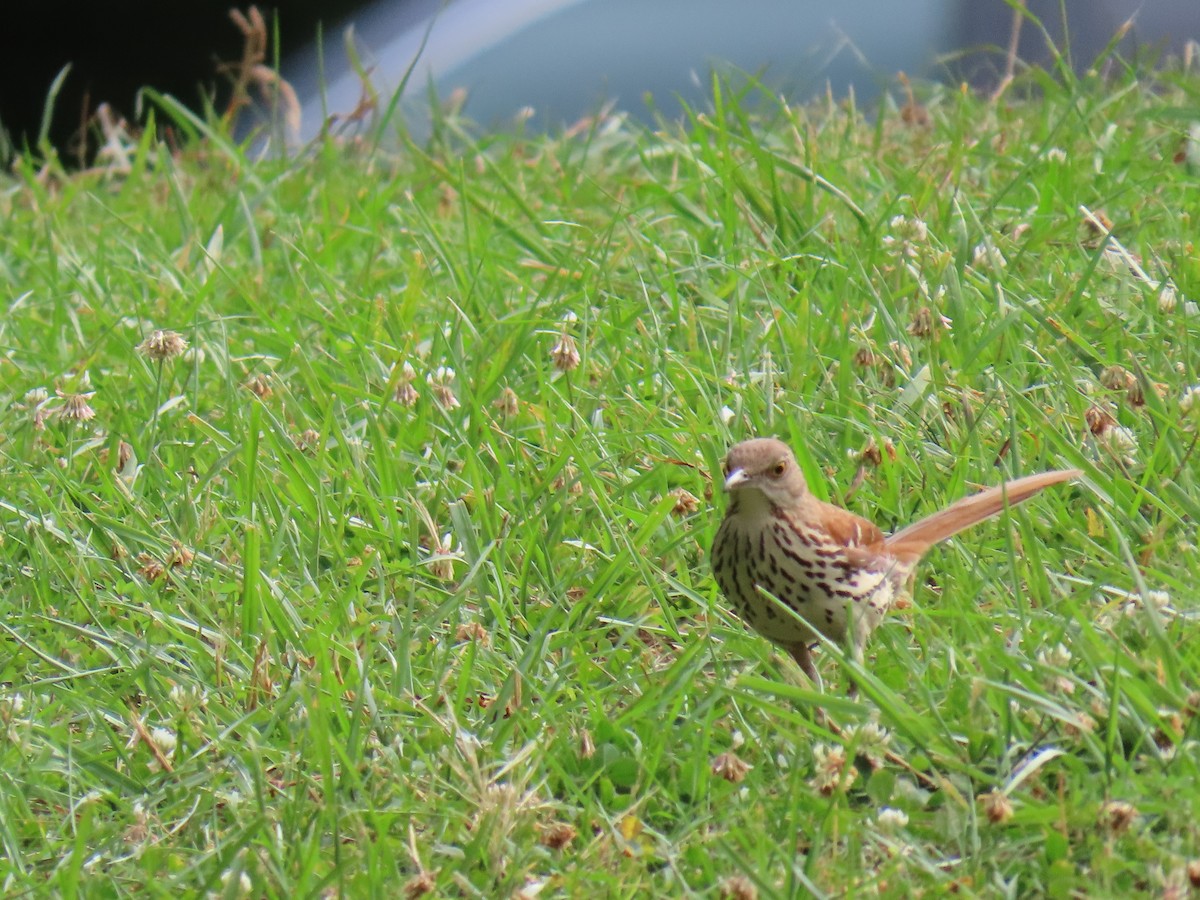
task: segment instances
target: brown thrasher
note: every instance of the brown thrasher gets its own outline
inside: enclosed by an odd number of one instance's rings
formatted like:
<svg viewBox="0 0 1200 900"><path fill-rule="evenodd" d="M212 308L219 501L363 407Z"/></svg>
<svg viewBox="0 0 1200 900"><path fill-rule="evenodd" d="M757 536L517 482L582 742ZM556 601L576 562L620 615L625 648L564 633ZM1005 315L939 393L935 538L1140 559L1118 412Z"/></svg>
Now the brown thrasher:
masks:
<svg viewBox="0 0 1200 900"><path fill-rule="evenodd" d="M1045 487L1081 475L1076 469L1053 471L1021 478L967 497L887 537L868 520L812 496L790 448L776 439L750 439L732 447L724 465L724 489L730 493L730 503L712 546L712 567L719 586L740 617L760 634L788 651L815 685L820 683L810 653L818 632L839 644L849 639L852 657L861 664L865 641L894 602L905 593L917 563L933 545L1036 494Z"/></svg>

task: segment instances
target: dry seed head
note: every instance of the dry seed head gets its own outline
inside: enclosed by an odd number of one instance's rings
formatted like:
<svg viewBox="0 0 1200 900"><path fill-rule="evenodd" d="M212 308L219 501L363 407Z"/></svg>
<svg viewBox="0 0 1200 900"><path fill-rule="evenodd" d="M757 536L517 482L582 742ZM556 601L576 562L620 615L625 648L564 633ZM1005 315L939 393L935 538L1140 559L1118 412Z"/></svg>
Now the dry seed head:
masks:
<svg viewBox="0 0 1200 900"><path fill-rule="evenodd" d="M316 453L320 449L321 441L321 434L314 429L309 428L294 438L294 445L303 453L311 455Z"/></svg>
<svg viewBox="0 0 1200 900"><path fill-rule="evenodd" d="M120 440L118 444L117 463L116 472L124 472L132 459L133 453L133 449L131 445L123 440Z"/></svg>
<svg viewBox="0 0 1200 900"><path fill-rule="evenodd" d="M1108 801L1101 806L1097 824L1113 837L1126 832L1136 819L1138 814L1136 808L1132 804L1122 801Z"/></svg>
<svg viewBox="0 0 1200 900"><path fill-rule="evenodd" d="M146 553L140 553L137 558L140 567L138 571L145 581L152 583L165 576L166 568L162 563L153 557Z"/></svg>
<svg viewBox="0 0 1200 900"><path fill-rule="evenodd" d="M923 128L927 128L933 123L927 107L910 99L900 110L900 118L906 125Z"/></svg>
<svg viewBox="0 0 1200 900"><path fill-rule="evenodd" d="M732 783L741 783L752 766L744 761L732 751L728 751L715 757L711 762L711 769L713 774Z"/></svg>
<svg viewBox="0 0 1200 900"><path fill-rule="evenodd" d="M560 333L558 342L550 352L551 358L556 369L565 373L571 372L580 365L581 358L574 339L564 331Z"/></svg>
<svg viewBox="0 0 1200 900"><path fill-rule="evenodd" d="M1200 889L1200 860L1190 860L1186 867L1186 872L1188 880L1192 887L1196 889Z"/></svg>
<svg viewBox="0 0 1200 900"><path fill-rule="evenodd" d="M566 465L555 478L552 482L552 488L556 491L566 490L569 495L581 495L583 492L583 484L578 475L578 470L572 465Z"/></svg>
<svg viewBox="0 0 1200 900"><path fill-rule="evenodd" d="M541 830L540 841L542 845L554 850L562 850L571 843L577 835L576 829L568 823L562 822L555 822Z"/></svg>
<svg viewBox="0 0 1200 900"><path fill-rule="evenodd" d="M167 565L171 568L185 568L191 565L195 557L195 553L177 540L172 542L172 548L167 560Z"/></svg>
<svg viewBox="0 0 1200 900"><path fill-rule="evenodd" d="M877 365L878 358L873 350L870 346L864 345L858 348L855 353L853 359L854 364L861 368L871 368Z"/></svg>
<svg viewBox="0 0 1200 900"><path fill-rule="evenodd" d="M1103 209L1092 210L1091 215L1085 215L1084 219L1084 223L1087 229L1094 234L1099 235L1106 235L1112 232L1114 226L1111 220Z"/></svg>
<svg viewBox="0 0 1200 900"><path fill-rule="evenodd" d="M435 890L436 886L436 879L433 873L423 870L406 882L401 890L406 900L415 900Z"/></svg>
<svg viewBox="0 0 1200 900"><path fill-rule="evenodd" d="M894 360L902 365L905 370L911 369L913 362L911 354L906 346L897 341L890 341L889 346Z"/></svg>
<svg viewBox="0 0 1200 900"><path fill-rule="evenodd" d="M1007 795L998 789L993 789L977 797L977 801L981 804L986 817L991 824L1003 824L1013 817L1013 804Z"/></svg>
<svg viewBox="0 0 1200 900"><path fill-rule="evenodd" d="M89 401L95 392L79 393L65 393L58 391L58 396L64 401L57 411L58 417L62 420L81 423L87 422L94 418L96 413Z"/></svg>
<svg viewBox="0 0 1200 900"><path fill-rule="evenodd" d="M908 333L918 338L935 337L940 331L949 327L950 320L934 312L932 308L926 306L919 309L907 329Z"/></svg>
<svg viewBox="0 0 1200 900"><path fill-rule="evenodd" d="M416 371L409 361L405 361L402 366L401 374L396 383L394 394L394 401L402 406L410 407L416 404L419 398L419 394L413 384L416 378Z"/></svg>
<svg viewBox="0 0 1200 900"><path fill-rule="evenodd" d="M1104 369L1099 376L1100 383L1109 390L1126 390L1137 383L1135 376L1122 366L1114 365Z"/></svg>
<svg viewBox="0 0 1200 900"><path fill-rule="evenodd" d="M461 404L450 385L432 385L432 391L435 402L444 409L451 410L459 408Z"/></svg>
<svg viewBox="0 0 1200 900"><path fill-rule="evenodd" d="M396 385L394 396L395 402L404 407L410 407L414 405L418 402L419 396L418 392L412 384L408 382L401 382Z"/></svg>
<svg viewBox="0 0 1200 900"><path fill-rule="evenodd" d="M1097 406L1092 406L1085 413L1085 421L1091 433L1099 438L1110 431L1117 423L1111 414Z"/></svg>
<svg viewBox="0 0 1200 900"><path fill-rule="evenodd" d="M1184 712L1189 718L1193 718L1200 713L1200 691L1192 691L1185 700Z"/></svg>
<svg viewBox="0 0 1200 900"><path fill-rule="evenodd" d="M271 376L264 373L257 373L243 385L260 399L264 400L273 395L273 388L271 384Z"/></svg>
<svg viewBox="0 0 1200 900"><path fill-rule="evenodd" d="M588 729L581 729L577 732L578 748L578 754L581 759L590 759L596 754L596 748L593 737Z"/></svg>
<svg viewBox="0 0 1200 900"><path fill-rule="evenodd" d="M484 646L490 645L490 636L485 627L477 621L466 623L458 625L456 631L456 641L461 642L475 641Z"/></svg>
<svg viewBox="0 0 1200 900"><path fill-rule="evenodd" d="M671 512L676 516L681 517L697 512L700 500L684 488L678 488L670 493L676 500Z"/></svg>
<svg viewBox="0 0 1200 900"><path fill-rule="evenodd" d="M427 382L430 386L434 399L443 409L450 410L459 408L461 405L454 392L452 385L456 375L455 370L449 367L441 366L427 376Z"/></svg>
<svg viewBox="0 0 1200 900"><path fill-rule="evenodd" d="M723 880L719 887L719 896L724 900L757 900L758 896L757 889L753 883L745 875L735 875Z"/></svg>
<svg viewBox="0 0 1200 900"><path fill-rule="evenodd" d="M163 361L172 359L184 353L188 347L188 343L179 332L168 330L155 330L136 348L142 353L151 359L157 361Z"/></svg>
<svg viewBox="0 0 1200 900"><path fill-rule="evenodd" d="M1067 720L1063 726L1064 733L1073 739L1078 740L1087 735L1094 733L1097 726L1097 722L1092 716L1085 712L1079 712L1073 720Z"/></svg>
<svg viewBox="0 0 1200 900"><path fill-rule="evenodd" d="M510 417L516 415L519 411L519 399L515 391L510 387L506 386L501 392L500 396L493 402L493 406L503 417Z"/></svg>

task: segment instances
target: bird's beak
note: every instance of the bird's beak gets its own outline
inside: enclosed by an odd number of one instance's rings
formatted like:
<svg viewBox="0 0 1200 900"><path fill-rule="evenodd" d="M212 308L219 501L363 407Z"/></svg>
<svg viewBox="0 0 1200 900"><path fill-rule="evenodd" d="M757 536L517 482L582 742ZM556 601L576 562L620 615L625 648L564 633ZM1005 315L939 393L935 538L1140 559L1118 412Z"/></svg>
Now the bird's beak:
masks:
<svg viewBox="0 0 1200 900"><path fill-rule="evenodd" d="M749 479L744 469L739 468L730 472L724 483L724 490L727 492L731 491L746 483Z"/></svg>

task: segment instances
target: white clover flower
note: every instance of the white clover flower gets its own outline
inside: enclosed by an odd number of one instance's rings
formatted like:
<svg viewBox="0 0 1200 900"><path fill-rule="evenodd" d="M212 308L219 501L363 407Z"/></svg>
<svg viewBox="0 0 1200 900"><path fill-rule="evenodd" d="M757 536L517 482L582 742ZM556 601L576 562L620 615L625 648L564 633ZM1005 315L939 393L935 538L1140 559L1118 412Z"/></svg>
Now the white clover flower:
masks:
<svg viewBox="0 0 1200 900"><path fill-rule="evenodd" d="M906 827L909 821L908 815L903 810L887 807L885 807L879 810L876 820L878 826L882 831L889 832L897 831Z"/></svg>
<svg viewBox="0 0 1200 900"><path fill-rule="evenodd" d="M810 783L821 795L830 796L839 785L852 783L858 775L857 769L849 762L843 747L837 746L831 747L825 744L818 744L813 747L814 766L815 771Z"/></svg>
<svg viewBox="0 0 1200 900"><path fill-rule="evenodd" d="M861 725L854 725L846 727L843 731L843 738L847 744L854 747L856 752L871 762L873 766L877 767L881 766L886 755L890 741L890 734L886 729L873 720Z"/></svg>
<svg viewBox="0 0 1200 900"><path fill-rule="evenodd" d="M160 752L167 758L173 756L177 746L177 735L172 731L163 727L157 727L151 730L150 735L151 739Z"/></svg>
<svg viewBox="0 0 1200 900"><path fill-rule="evenodd" d="M419 395L413 384L417 376L416 370L407 359L401 367L401 373L396 382L394 393L394 399L400 406L411 407L419 401Z"/></svg>
<svg viewBox="0 0 1200 900"><path fill-rule="evenodd" d="M1121 453L1132 453L1139 449L1135 433L1127 427L1118 425L1110 428L1104 433L1103 437L1110 448Z"/></svg>
<svg viewBox="0 0 1200 900"><path fill-rule="evenodd" d="M1180 409L1186 416L1194 412L1200 413L1200 384L1187 387L1179 402Z"/></svg>
<svg viewBox="0 0 1200 900"><path fill-rule="evenodd" d="M976 267L986 266L995 269L1005 268L1007 264L1005 257L990 241L983 241L974 247L972 265Z"/></svg>
<svg viewBox="0 0 1200 900"><path fill-rule="evenodd" d="M928 229L923 220L917 217L910 218L903 215L897 215L890 220L889 225L891 232L882 238L882 243L885 248L897 250L902 257L915 258L919 253L919 245L925 244L928 239Z"/></svg>
<svg viewBox="0 0 1200 900"><path fill-rule="evenodd" d="M454 576L454 564L464 558L465 554L461 546L455 547L452 532L447 532L437 541L431 551L429 568L431 573L440 580L451 580Z"/></svg>
<svg viewBox="0 0 1200 900"><path fill-rule="evenodd" d="M236 877L237 885L237 892L239 896L245 896L249 895L253 887L252 881L249 875L244 871L235 872L231 869L225 871L221 874L220 879L223 888L227 891L231 883Z"/></svg>
<svg viewBox="0 0 1200 900"><path fill-rule="evenodd" d="M440 366L427 376L427 381L436 402L443 408L449 410L459 408L461 405L453 390L452 384L456 377L455 369L444 366Z"/></svg>
<svg viewBox="0 0 1200 900"><path fill-rule="evenodd" d="M1159 610L1164 610L1170 606L1170 597L1167 591L1161 590L1148 590L1142 597L1144 603Z"/></svg>
<svg viewBox="0 0 1200 900"><path fill-rule="evenodd" d="M1054 647L1048 651L1043 649L1037 653L1038 663L1056 668L1065 668L1070 662L1072 655L1070 651L1065 645L1060 642Z"/></svg>

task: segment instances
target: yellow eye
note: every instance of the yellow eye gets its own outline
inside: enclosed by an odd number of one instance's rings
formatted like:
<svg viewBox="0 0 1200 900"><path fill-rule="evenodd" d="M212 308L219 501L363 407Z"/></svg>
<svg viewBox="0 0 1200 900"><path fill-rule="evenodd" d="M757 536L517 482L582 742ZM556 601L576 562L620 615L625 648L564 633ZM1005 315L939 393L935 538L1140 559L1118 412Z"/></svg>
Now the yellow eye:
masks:
<svg viewBox="0 0 1200 900"><path fill-rule="evenodd" d="M785 472L787 468L787 464L785 460L778 461L772 469L772 476L777 477L782 476Z"/></svg>

